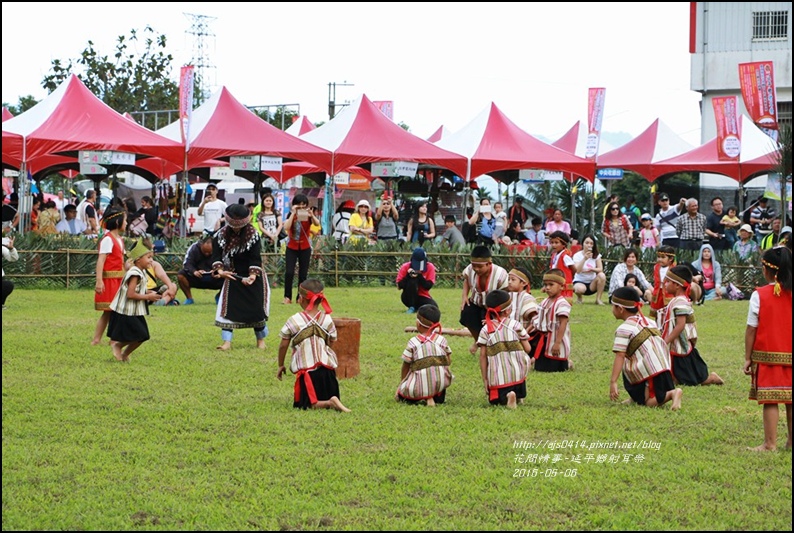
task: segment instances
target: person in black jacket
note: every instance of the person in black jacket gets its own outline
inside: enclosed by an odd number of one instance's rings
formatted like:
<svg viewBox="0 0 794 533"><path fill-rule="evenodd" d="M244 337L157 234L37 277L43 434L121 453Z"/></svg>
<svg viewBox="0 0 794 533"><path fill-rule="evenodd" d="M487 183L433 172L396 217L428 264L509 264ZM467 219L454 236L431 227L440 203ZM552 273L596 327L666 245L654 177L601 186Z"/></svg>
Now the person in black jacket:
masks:
<svg viewBox="0 0 794 533"><path fill-rule="evenodd" d="M202 289L220 290L223 284L223 280L212 276L212 236L204 236L201 240L191 245L187 250L182 269L177 272L177 280L180 288L187 297L183 305L189 305L194 303L191 292L193 288Z"/></svg>

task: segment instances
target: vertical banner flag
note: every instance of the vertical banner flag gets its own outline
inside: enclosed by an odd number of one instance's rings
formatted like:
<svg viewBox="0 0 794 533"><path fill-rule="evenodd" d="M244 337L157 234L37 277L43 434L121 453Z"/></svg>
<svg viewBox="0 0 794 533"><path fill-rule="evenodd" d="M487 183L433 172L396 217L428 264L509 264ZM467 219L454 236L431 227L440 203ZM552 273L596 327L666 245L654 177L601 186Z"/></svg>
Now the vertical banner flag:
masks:
<svg viewBox="0 0 794 533"><path fill-rule="evenodd" d="M373 101L373 104L386 116L393 121L393 101Z"/></svg>
<svg viewBox="0 0 794 533"><path fill-rule="evenodd" d="M181 67L180 75L179 96L179 108L180 128L182 139L186 147L186 152L189 148L189 128L193 105L194 67L192 64Z"/></svg>
<svg viewBox="0 0 794 533"><path fill-rule="evenodd" d="M754 123L776 142L778 138L778 125L773 65L772 61L739 63L739 77L742 96L745 106Z"/></svg>
<svg viewBox="0 0 794 533"><path fill-rule="evenodd" d="M716 123L717 135L718 157L719 161L728 161L737 160L741 151L741 145L740 136L738 128L737 107L737 96L728 96L726 97L716 97L712 99Z"/></svg>
<svg viewBox="0 0 794 533"><path fill-rule="evenodd" d="M589 88L588 111L588 132L585 149L585 158L590 159L594 159L598 151L602 124L605 96L605 88Z"/></svg>

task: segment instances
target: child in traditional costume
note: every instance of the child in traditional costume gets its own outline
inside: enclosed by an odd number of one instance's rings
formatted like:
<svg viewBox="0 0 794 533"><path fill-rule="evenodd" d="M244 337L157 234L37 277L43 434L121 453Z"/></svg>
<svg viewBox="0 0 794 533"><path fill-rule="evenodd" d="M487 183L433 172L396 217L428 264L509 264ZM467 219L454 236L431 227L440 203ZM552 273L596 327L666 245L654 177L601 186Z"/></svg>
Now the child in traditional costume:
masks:
<svg viewBox="0 0 794 533"><path fill-rule="evenodd" d="M562 290L562 295L569 303L573 303L573 278L576 272L576 266L571 252L568 248L570 241L570 236L566 233L562 231L554 231L548 237L549 241L549 245L552 251L550 259L549 268L560 270L565 280L565 284Z"/></svg>
<svg viewBox="0 0 794 533"><path fill-rule="evenodd" d="M505 269L492 263L492 255L490 249L484 245L479 245L472 248L470 264L463 271L463 284L460 319L460 323L468 329L475 341L469 350L473 355L477 350L477 340L482 329L486 310L485 300L488 293L498 289L503 290L507 288L508 280L508 274Z"/></svg>
<svg viewBox="0 0 794 533"><path fill-rule="evenodd" d="M110 306L121 284L126 272L124 240L122 236L126 229L126 213L120 208L108 208L102 220L102 225L106 231L98 243L98 253L95 271L96 275L95 294L94 298L96 310L102 313L96 325L94 334L91 344L96 345L100 343L109 323L110 315Z"/></svg>
<svg viewBox="0 0 794 533"><path fill-rule="evenodd" d="M446 391L454 378L449 368L451 351L441 331L440 319L441 313L435 305L425 304L417 310L416 325L418 334L410 339L402 355L401 381L396 392L396 400L411 404L417 404L423 402L428 406L444 403Z"/></svg>
<svg viewBox="0 0 794 533"><path fill-rule="evenodd" d="M792 446L792 263L790 250L784 246L779 246L766 251L762 258L764 275L769 284L755 290L750 299L745 337L745 354L744 373L752 377L749 399L757 401L763 408L764 444L750 449L754 451L776 450L779 413L778 404L785 404L787 423L787 434L786 449L790 450Z"/></svg>
<svg viewBox="0 0 794 533"><path fill-rule="evenodd" d="M486 298L486 324L478 336L477 344L480 348L480 369L486 394L491 405L505 405L513 410L526 396L526 377L531 367L531 358L527 353L530 349L528 334L521 324L511 318L511 299L509 294L501 289L489 292Z"/></svg>
<svg viewBox="0 0 794 533"><path fill-rule="evenodd" d="M542 372L561 372L573 367L569 359L571 348L571 331L569 325L569 318L572 304L563 296L563 290L567 283L562 271L558 269L551 269L544 274L542 291L547 294L547 298L541 302L536 316L533 322L533 330L540 334L540 338L533 352L535 363L535 370Z"/></svg>
<svg viewBox="0 0 794 533"><path fill-rule="evenodd" d="M338 364L335 352L331 349L331 345L337 338L336 328L331 316L331 308L323 293L324 286L321 281L309 278L298 286L298 301L303 311L290 317L280 331L281 342L279 346L277 379L281 380L286 370L284 364L287 350L292 343L292 353L290 371L296 375L293 408L333 409L343 412L351 411L341 403L339 388L335 370Z"/></svg>
<svg viewBox="0 0 794 533"><path fill-rule="evenodd" d="M627 286L616 290L611 297L613 317L624 322L616 329L613 351L615 355L610 382L610 400L617 401L619 397L617 380L622 372L624 388L634 403L651 407L660 406L672 400L672 410L680 410L683 391L675 387L672 376L669 349L654 322L641 313L642 301L637 292Z"/></svg>

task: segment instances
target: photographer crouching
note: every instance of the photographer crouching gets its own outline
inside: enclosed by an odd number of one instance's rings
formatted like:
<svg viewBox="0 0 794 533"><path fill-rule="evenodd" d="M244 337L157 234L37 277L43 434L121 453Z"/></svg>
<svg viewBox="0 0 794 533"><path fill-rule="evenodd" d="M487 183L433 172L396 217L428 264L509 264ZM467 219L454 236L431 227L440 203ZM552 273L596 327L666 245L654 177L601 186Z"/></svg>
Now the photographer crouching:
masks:
<svg viewBox="0 0 794 533"><path fill-rule="evenodd" d="M411 260L401 265L396 278L397 287L401 290L401 302L408 308L406 313L415 313L422 305L429 304L437 307L437 303L432 299L429 292L436 280L436 267L427 260L427 254L423 248L418 247L413 250Z"/></svg>

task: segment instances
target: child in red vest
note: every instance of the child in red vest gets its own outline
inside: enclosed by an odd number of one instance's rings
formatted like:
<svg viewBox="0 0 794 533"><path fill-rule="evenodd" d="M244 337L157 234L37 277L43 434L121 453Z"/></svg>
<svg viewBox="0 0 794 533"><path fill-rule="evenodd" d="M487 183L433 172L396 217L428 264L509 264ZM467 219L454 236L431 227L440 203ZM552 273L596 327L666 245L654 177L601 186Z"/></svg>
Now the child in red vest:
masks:
<svg viewBox="0 0 794 533"><path fill-rule="evenodd" d="M562 295L569 303L573 303L573 277L576 272L576 267L573 259L573 255L568 248L570 238L567 233L560 231L554 231L549 236L549 245L552 251L550 260L549 269L558 269L562 271L565 279L565 283L562 291Z"/></svg>
<svg viewBox="0 0 794 533"><path fill-rule="evenodd" d="M745 337L745 354L744 373L752 377L749 399L758 401L763 407L764 444L750 449L754 451L774 451L777 445L777 427L779 416L778 404L785 404L788 434L785 449L790 450L792 446L792 270L791 253L788 248L780 246L766 251L762 258L765 277L769 284L759 288L751 295Z"/></svg>

